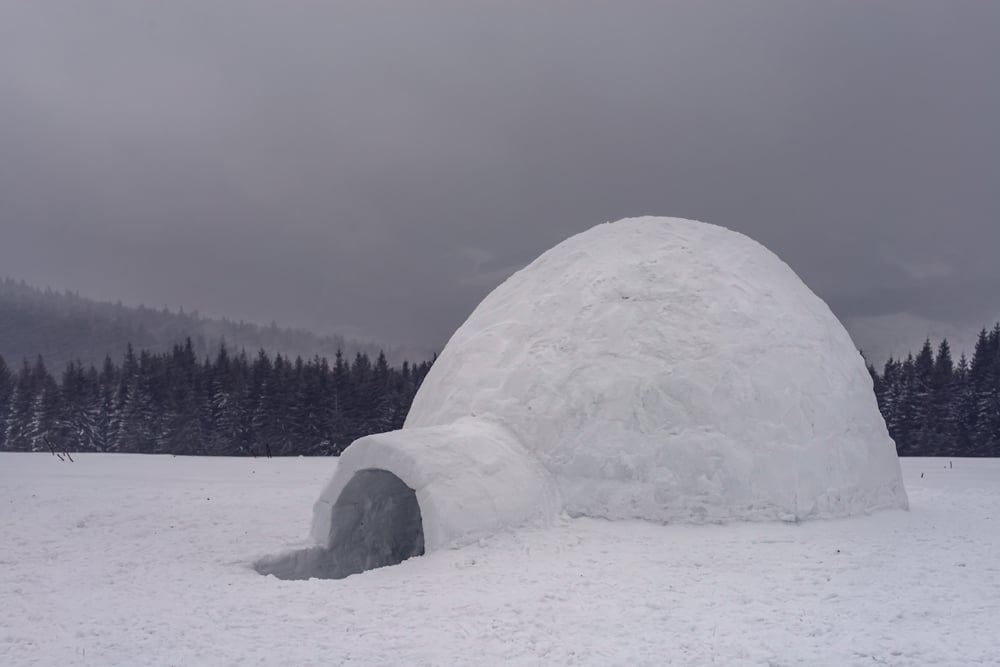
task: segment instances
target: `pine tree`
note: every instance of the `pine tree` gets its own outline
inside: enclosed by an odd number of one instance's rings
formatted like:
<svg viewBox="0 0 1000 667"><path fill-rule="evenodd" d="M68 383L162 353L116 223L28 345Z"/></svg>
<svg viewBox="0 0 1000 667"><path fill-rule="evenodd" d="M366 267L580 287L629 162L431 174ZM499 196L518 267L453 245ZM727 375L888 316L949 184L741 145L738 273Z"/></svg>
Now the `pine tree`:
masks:
<svg viewBox="0 0 1000 667"><path fill-rule="evenodd" d="M927 456L944 456L950 452L957 437L957 432L953 409L954 383L954 366L948 341L944 339L939 346L930 378L930 390L925 415L929 437Z"/></svg>
<svg viewBox="0 0 1000 667"><path fill-rule="evenodd" d="M28 437L28 428L32 413L32 409L35 399L35 391L31 367L25 360L15 379L9 401L5 423L6 431L4 441L7 448L12 451L30 451L30 441Z"/></svg>
<svg viewBox="0 0 1000 667"><path fill-rule="evenodd" d="M972 453L977 456L990 456L997 436L995 424L996 416L997 365L996 358L1000 344L1000 334L995 329L992 335L983 328L976 343L969 373L970 387L975 407L971 426L972 434Z"/></svg>
<svg viewBox="0 0 1000 667"><path fill-rule="evenodd" d="M98 379L99 390L94 398L95 422L95 450L101 452L111 451L117 439L117 434L115 430L116 421L115 412L116 404L115 399L118 382L117 371L110 357L106 357Z"/></svg>
<svg viewBox="0 0 1000 667"><path fill-rule="evenodd" d="M157 439L155 428L159 413L155 405L151 390L151 359L145 351L141 356L141 360L135 356L134 351L130 345L127 350L116 402L115 439L112 450L125 453L154 451Z"/></svg>
<svg viewBox="0 0 1000 667"><path fill-rule="evenodd" d="M31 415L28 425L26 434L31 451L36 452L50 451L63 443L54 443L51 438L57 424L59 404L58 387L50 376L43 380L42 386L38 389L31 407ZM59 449L66 449L60 445Z"/></svg>
<svg viewBox="0 0 1000 667"><path fill-rule="evenodd" d="M87 373L80 364L71 362L64 371L59 392L59 402L56 421L51 435L56 447L65 451L98 451L97 421L94 409L96 388L91 385Z"/></svg>
<svg viewBox="0 0 1000 667"><path fill-rule="evenodd" d="M408 362L404 361L398 376L395 389L392 424L391 425L392 430L399 430L403 427L414 395L412 373Z"/></svg>
<svg viewBox="0 0 1000 667"><path fill-rule="evenodd" d="M1000 456L1000 322L990 333L982 332L977 343L970 372L976 404L974 440L974 451L976 455L993 457Z"/></svg>
<svg viewBox="0 0 1000 667"><path fill-rule="evenodd" d="M372 432L368 424L375 409L371 388L372 378L371 362L367 355L358 353L351 366L350 377L351 397L349 410L346 415L348 444L368 433Z"/></svg>
<svg viewBox="0 0 1000 667"><path fill-rule="evenodd" d="M209 454L216 455L232 455L237 453L239 445L239 422L236 397L221 379L216 378L210 385L210 391L211 395L209 400L210 414L210 433L208 437L207 448Z"/></svg>
<svg viewBox="0 0 1000 667"><path fill-rule="evenodd" d="M924 344L914 361L911 398L913 402L913 410L911 414L911 449L915 455L922 456L932 455L934 435L934 426L932 421L933 405L932 389L934 370L934 353L929 338Z"/></svg>
<svg viewBox="0 0 1000 667"><path fill-rule="evenodd" d="M8 367L2 356L0 356L0 450L5 449L7 412L8 413L11 397L13 393L15 380L14 376Z"/></svg>
<svg viewBox="0 0 1000 667"><path fill-rule="evenodd" d="M890 357L885 364L881 381L878 385L881 389L881 394L876 393L876 398L891 437L899 448L902 430L901 417L902 383L902 369L900 363Z"/></svg>
<svg viewBox="0 0 1000 667"><path fill-rule="evenodd" d="M918 431L917 424L919 420L920 409L919 404L919 390L917 386L915 360L911 353L899 366L898 388L898 399L896 403L896 432L894 436L899 456L915 456L920 454L917 444Z"/></svg>
<svg viewBox="0 0 1000 667"><path fill-rule="evenodd" d="M331 385L332 395L328 405L328 419L332 454L339 455L350 443L348 417L354 409L351 400L350 368L344 359L342 351L338 349L336 353L332 372Z"/></svg>
<svg viewBox="0 0 1000 667"><path fill-rule="evenodd" d="M395 405L396 401L391 380L391 372L384 353L380 351L372 372L369 389L370 395L368 401L371 406L371 412L366 428L369 432L380 433L392 430L395 417Z"/></svg>

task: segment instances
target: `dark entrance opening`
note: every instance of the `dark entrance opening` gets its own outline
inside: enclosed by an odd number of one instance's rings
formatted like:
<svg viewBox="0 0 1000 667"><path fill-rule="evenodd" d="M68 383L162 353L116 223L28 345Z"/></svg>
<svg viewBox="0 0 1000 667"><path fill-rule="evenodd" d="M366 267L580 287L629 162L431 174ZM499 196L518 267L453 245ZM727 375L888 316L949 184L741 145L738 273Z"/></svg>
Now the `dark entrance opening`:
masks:
<svg viewBox="0 0 1000 667"><path fill-rule="evenodd" d="M332 509L329 549L317 547L290 553L276 558L259 561L254 567L260 574L272 574L281 579L341 578L368 570L400 563L406 559L424 554L424 541L420 509L415 492L394 474L379 468L358 471L344 488Z"/></svg>
<svg viewBox="0 0 1000 667"><path fill-rule="evenodd" d="M384 470L359 470L345 487L334 505L332 514L330 542L343 566L357 572L397 564L407 559L424 554L424 541L421 515L415 492L396 476Z"/></svg>

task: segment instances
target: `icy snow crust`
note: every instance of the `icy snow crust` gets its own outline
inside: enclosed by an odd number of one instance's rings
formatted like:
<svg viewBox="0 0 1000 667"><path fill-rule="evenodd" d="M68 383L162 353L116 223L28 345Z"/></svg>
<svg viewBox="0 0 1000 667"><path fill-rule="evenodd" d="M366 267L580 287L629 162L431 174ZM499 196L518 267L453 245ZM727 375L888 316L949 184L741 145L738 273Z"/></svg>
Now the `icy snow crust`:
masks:
<svg viewBox="0 0 1000 667"><path fill-rule="evenodd" d="M599 225L556 246L494 290L452 337L421 387L403 430L363 439L346 449L341 469L317 505L314 536L322 542L329 534L328 509L354 471L367 467L388 469L418 490L430 550L500 526L551 521L554 509L578 516L694 523L739 520L795 520L839 517L908 506L899 463L874 399L870 376L848 333L825 304L773 253L745 236L717 226L684 220L646 217Z"/></svg>

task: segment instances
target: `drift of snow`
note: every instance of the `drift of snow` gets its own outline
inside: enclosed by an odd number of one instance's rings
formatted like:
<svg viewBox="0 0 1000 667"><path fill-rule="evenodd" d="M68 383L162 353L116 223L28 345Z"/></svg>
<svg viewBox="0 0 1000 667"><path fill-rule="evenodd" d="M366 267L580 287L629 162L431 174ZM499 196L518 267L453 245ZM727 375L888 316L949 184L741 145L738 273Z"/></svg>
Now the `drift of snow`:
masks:
<svg viewBox="0 0 1000 667"><path fill-rule="evenodd" d="M873 396L871 378L848 333L826 305L777 256L746 236L717 226L685 220L646 217L599 225L556 246L494 290L451 338L420 389L398 441L429 427L441 427L472 418L500 424L553 475L567 513L577 516L683 522L828 518L860 514L883 508L906 508L907 500L894 447ZM436 457L454 456L475 434L439 439Z"/></svg>
<svg viewBox="0 0 1000 667"><path fill-rule="evenodd" d="M125 455L74 455L76 463L61 462L50 455L2 453L0 465L0 665L233 665L238 664L359 665L828 665L832 666L995 665L1000 645L995 626L1000 613L1000 460L903 460L912 511L822 522L663 526L641 521L561 520L554 527L496 534L460 549L446 549L341 580L285 581L258 575L249 565L278 545L299 539L307 531L315 489L335 473L337 459L236 459Z"/></svg>

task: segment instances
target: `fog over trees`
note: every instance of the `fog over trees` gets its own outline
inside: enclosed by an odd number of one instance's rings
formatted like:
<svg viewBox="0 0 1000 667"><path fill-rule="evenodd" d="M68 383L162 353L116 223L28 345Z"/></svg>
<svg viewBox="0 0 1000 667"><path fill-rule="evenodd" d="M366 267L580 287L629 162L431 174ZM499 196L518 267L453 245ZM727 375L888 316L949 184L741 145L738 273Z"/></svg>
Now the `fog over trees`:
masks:
<svg viewBox="0 0 1000 667"><path fill-rule="evenodd" d="M0 355L9 361L32 360L41 354L50 368L58 371L74 360L99 367L107 355L118 357L129 343L138 351L147 350L154 353L169 353L173 346L190 338L195 353L201 358L215 353L224 341L231 349L266 350L270 355L281 354L287 358L320 356L331 360L339 349L350 359L359 352L375 359L382 350L391 364L400 364L406 358L419 361L431 358L431 351L392 347L335 335L322 336L306 331L281 327L273 323L268 326L203 317L197 313L128 306L89 299L75 293L39 289L23 282L7 278L0 280Z"/></svg>

